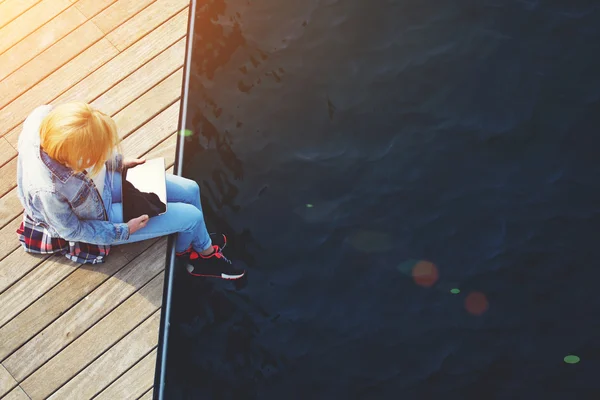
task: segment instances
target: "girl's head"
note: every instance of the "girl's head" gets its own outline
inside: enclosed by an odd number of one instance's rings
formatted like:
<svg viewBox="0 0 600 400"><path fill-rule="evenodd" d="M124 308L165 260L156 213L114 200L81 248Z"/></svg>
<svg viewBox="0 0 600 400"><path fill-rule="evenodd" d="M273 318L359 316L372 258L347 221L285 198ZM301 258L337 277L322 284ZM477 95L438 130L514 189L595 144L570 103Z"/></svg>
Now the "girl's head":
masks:
<svg viewBox="0 0 600 400"><path fill-rule="evenodd" d="M107 115L93 108L85 103L75 102L55 106L42 121L40 129L40 143L43 150L53 159L71 168L77 172L81 172L85 169L94 166L90 175L96 175L101 169L103 165L113 154L115 150L120 151L120 142L115 122Z"/></svg>

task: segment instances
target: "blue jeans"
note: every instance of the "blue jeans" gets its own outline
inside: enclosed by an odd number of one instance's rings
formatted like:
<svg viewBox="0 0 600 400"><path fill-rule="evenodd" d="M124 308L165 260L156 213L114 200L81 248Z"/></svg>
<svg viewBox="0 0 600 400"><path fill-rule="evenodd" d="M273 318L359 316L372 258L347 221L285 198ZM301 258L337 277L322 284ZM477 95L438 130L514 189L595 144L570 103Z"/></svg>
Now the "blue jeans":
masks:
<svg viewBox="0 0 600 400"><path fill-rule="evenodd" d="M115 245L136 242L176 233L175 252L182 252L188 249L191 245L193 249L199 252L206 250L212 245L205 223L200 201L200 190L198 184L193 180L170 174L166 174L167 202L167 213L150 218L146 226L131 234L127 240L123 240L111 243ZM128 222L123 220L123 210L121 200L121 189L122 175L116 171L113 179L112 186L109 177L111 173L107 172L105 182L106 189L103 198L110 221L115 223Z"/></svg>

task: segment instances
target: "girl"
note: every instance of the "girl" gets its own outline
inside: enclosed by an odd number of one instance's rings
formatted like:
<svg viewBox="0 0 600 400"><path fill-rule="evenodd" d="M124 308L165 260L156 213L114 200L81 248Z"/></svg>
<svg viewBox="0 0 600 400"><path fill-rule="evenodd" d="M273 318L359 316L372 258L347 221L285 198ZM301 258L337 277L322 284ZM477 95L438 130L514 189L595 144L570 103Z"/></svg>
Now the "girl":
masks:
<svg viewBox="0 0 600 400"><path fill-rule="evenodd" d="M178 257L188 262L188 273L197 276L211 276L226 279L240 279L246 271L238 269L222 254L227 240L224 235L208 234L204 220L200 200L199 187L195 181L174 175L167 174L167 213L149 219L147 214L124 222L121 200L121 170L143 163L144 159L123 159L116 124L110 117L84 103L70 103L54 106L49 105L38 107L26 119L18 142L17 191L24 210L24 222L18 232L23 246L27 252L52 253L68 242L72 250L75 243L77 248L69 253L68 258L81 262L102 262L101 257L90 256L92 245L107 246L135 242L177 233L175 248ZM85 248L86 258L81 257L82 248Z"/></svg>

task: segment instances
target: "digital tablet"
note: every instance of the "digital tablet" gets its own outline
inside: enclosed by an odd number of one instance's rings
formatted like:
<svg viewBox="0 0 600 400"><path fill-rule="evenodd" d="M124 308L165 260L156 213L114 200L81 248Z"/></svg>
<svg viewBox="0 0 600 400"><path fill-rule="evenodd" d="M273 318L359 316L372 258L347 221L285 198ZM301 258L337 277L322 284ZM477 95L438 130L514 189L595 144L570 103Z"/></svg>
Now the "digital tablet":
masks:
<svg viewBox="0 0 600 400"><path fill-rule="evenodd" d="M123 220L125 222L143 215L147 215L151 218L166 213L167 209L166 179L165 162L163 157L147 160L143 163L131 168L127 168L123 170L122 178L122 192Z"/></svg>

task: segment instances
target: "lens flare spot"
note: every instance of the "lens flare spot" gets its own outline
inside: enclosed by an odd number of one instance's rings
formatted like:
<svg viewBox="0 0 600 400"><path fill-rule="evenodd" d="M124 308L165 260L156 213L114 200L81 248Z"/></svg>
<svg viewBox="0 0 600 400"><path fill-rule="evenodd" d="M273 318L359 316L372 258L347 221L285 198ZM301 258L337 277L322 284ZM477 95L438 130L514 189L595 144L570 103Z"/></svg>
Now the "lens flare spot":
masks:
<svg viewBox="0 0 600 400"><path fill-rule="evenodd" d="M312 208L313 206L313 204L306 204L307 209L308 208Z"/></svg>
<svg viewBox="0 0 600 400"><path fill-rule="evenodd" d="M434 264L428 261L420 261L413 267L412 274L413 278L416 284L420 286L426 287L430 287L434 285L437 281L439 277L438 269Z"/></svg>
<svg viewBox="0 0 600 400"><path fill-rule="evenodd" d="M472 292L466 297L465 302L465 307L468 312L474 315L479 316L483 314L487 310L489 306L488 300L484 294L480 292Z"/></svg>
<svg viewBox="0 0 600 400"><path fill-rule="evenodd" d="M580 360L580 358L578 356L574 355L568 355L564 358L564 362L570 364L575 364L579 362Z"/></svg>
<svg viewBox="0 0 600 400"><path fill-rule="evenodd" d="M454 288L449 291L453 294L458 294L460 293L460 289L456 288Z"/></svg>
<svg viewBox="0 0 600 400"><path fill-rule="evenodd" d="M192 136L193 134L192 130L186 129L184 129L180 131L180 135L186 137Z"/></svg>

